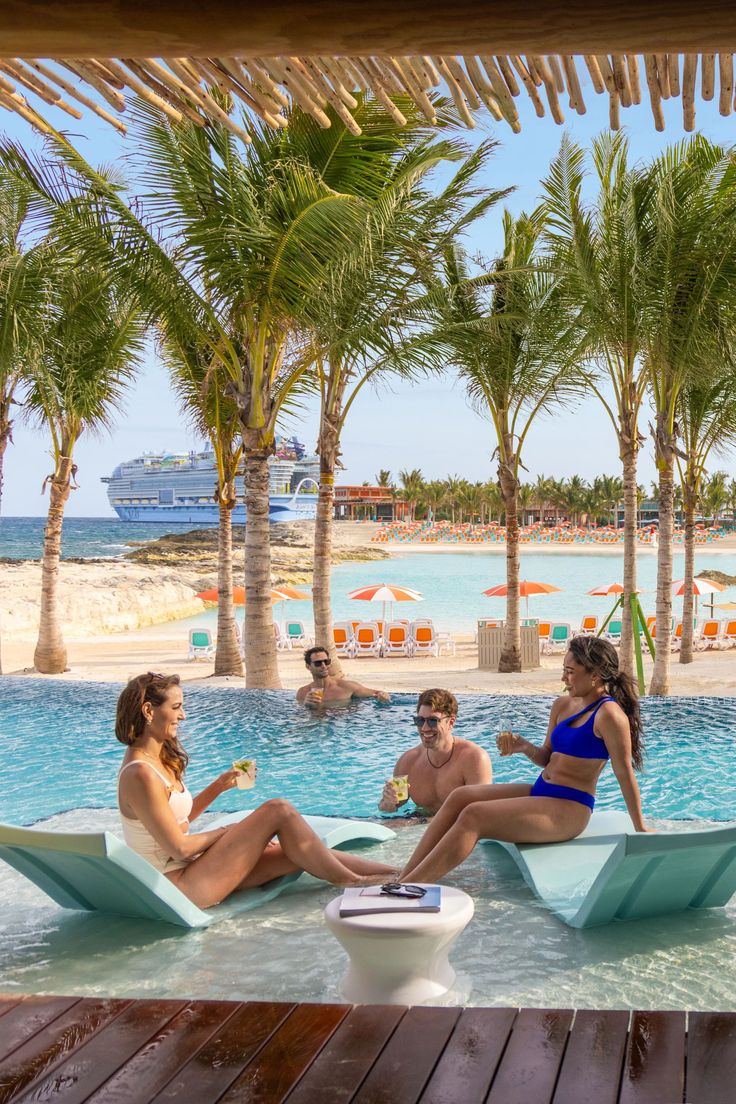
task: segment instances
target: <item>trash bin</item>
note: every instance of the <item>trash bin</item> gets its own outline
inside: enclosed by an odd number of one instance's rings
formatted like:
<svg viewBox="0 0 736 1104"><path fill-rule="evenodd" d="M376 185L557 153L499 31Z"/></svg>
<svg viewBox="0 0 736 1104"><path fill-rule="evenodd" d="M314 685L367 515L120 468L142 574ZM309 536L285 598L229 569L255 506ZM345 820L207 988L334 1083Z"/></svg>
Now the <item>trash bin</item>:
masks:
<svg viewBox="0 0 736 1104"><path fill-rule="evenodd" d="M478 621L477 635L478 643L478 669L483 670L498 670L503 643L504 630L503 625L496 622L489 624L486 620ZM539 635L537 626L521 626L521 664L522 670L530 670L540 667Z"/></svg>

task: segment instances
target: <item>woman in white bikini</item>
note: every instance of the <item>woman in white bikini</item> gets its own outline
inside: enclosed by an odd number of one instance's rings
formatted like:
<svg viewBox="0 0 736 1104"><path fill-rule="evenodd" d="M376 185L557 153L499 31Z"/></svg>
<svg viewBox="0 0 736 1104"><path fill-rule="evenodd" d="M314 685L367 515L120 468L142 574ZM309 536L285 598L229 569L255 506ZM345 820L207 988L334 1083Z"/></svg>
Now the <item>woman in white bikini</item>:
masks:
<svg viewBox="0 0 736 1104"><path fill-rule="evenodd" d="M118 799L124 837L128 845L158 869L202 909L213 906L236 890L258 886L287 873L302 870L334 884L355 885L379 882L396 873L394 868L326 848L298 812L285 799L269 799L242 820L227 827L190 834L189 826L220 794L237 785L237 770L225 771L193 798L182 780L189 757L178 740L178 725L185 717L179 676L148 673L131 679L117 702L115 737L128 747L119 776Z"/></svg>

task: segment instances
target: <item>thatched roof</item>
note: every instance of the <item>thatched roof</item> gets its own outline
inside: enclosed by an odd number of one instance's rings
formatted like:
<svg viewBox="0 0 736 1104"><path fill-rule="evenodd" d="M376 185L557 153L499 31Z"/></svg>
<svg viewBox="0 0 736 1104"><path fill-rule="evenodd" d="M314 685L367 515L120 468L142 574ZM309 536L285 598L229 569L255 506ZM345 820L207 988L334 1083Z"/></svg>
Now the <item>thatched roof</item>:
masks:
<svg viewBox="0 0 736 1104"><path fill-rule="evenodd" d="M208 89L217 85L272 127L284 126L282 109L294 101L328 127L327 105L354 131L355 91L370 90L401 123L402 117L391 96L409 96L430 121L435 117L428 94L443 83L469 128L485 112L519 132L518 97L530 97L536 113L562 123L567 112L585 113L585 96L606 95L611 127L620 126L621 110L648 101L657 130L664 129L662 100L680 97L685 130L694 129L696 98L717 99L722 116L734 110L733 54L725 49L736 49L736 5L717 0L581 0L517 0L512 4L479 0L285 0L280 1L212 0L196 5L184 0L41 0L0 0L0 104L43 130L45 105L54 104L75 118L91 110L124 132L125 95L134 93L157 105L174 120L218 118L247 142L247 132L215 102Z"/></svg>

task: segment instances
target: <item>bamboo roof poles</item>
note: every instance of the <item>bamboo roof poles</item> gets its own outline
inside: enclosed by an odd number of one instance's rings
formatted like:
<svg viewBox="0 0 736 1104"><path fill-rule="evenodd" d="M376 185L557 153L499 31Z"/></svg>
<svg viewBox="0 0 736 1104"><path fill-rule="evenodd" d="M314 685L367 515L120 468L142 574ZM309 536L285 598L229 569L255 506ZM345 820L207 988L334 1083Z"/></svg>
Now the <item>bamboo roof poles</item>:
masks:
<svg viewBox="0 0 736 1104"><path fill-rule="evenodd" d="M56 106L76 120L83 116L76 104L94 113L124 133L125 94L134 93L167 115L176 124L185 118L201 126L215 119L245 142L252 141L246 125L249 112L276 129L287 125L284 109L295 103L329 129L333 112L354 135L361 132L355 116L360 92L374 95L401 126L407 121L391 97L406 96L430 123L437 122L432 94L439 89L451 96L460 120L471 129L485 111L517 133L521 130L519 97L527 96L539 118L549 114L557 125L564 123L566 109L584 115L588 96L608 96L610 126L618 130L623 112L642 102L641 65L656 130L664 130L663 100L681 98L684 130L694 130L698 92L705 102L717 96L721 115L729 115L736 106L732 53L682 53L498 54L489 52L475 55L443 54L415 54L254 56L108 57L61 57L50 61L33 57L0 57L0 107L17 113L42 131L49 128L44 115L47 106ZM216 87L229 95L232 108L228 113L211 91Z"/></svg>

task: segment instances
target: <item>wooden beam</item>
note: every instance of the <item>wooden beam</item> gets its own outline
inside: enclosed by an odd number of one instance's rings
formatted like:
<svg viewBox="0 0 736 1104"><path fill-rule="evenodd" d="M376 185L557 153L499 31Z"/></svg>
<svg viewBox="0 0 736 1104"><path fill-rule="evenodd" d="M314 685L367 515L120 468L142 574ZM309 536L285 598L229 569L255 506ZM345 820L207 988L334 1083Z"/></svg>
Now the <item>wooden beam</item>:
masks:
<svg viewBox="0 0 736 1104"><path fill-rule="evenodd" d="M491 54L507 55L676 53L736 51L736 5L730 0L667 0L577 0L525 0L515 4L469 0L335 0L279 0L278 4L255 0L208 0L205 17L200 0L33 0L0 0L0 52L1 56L40 57L292 56L317 55L424 54L433 56Z"/></svg>

